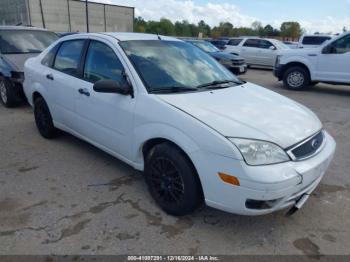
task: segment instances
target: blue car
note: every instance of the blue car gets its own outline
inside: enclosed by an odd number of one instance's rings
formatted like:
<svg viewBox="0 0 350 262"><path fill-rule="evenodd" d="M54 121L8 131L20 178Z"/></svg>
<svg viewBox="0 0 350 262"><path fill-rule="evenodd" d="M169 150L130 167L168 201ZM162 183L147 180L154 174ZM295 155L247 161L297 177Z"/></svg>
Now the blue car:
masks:
<svg viewBox="0 0 350 262"><path fill-rule="evenodd" d="M227 68L233 73L237 75L241 74L245 74L247 71L247 65L245 62L244 58L240 57L240 56L222 52L219 49L209 42L202 40L187 40L188 43L190 43L199 48L210 55Z"/></svg>
<svg viewBox="0 0 350 262"><path fill-rule="evenodd" d="M36 56L59 38L55 33L42 29L32 27L14 26L0 26L0 100L5 107L13 107L19 104L24 98L22 86L24 78L23 70L25 61L29 58Z"/></svg>

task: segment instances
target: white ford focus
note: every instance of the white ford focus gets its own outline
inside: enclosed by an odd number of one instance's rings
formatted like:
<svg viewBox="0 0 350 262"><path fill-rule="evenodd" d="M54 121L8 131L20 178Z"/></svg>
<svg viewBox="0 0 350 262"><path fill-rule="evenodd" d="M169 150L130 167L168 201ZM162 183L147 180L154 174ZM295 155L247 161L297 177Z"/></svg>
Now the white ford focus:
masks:
<svg viewBox="0 0 350 262"><path fill-rule="evenodd" d="M171 215L184 215L193 211L204 202L210 206L233 213L245 215L261 215L289 207L295 210L300 208L320 182L333 157L336 145L332 137L325 131L316 115L302 105L259 86L241 81L203 51L185 42L172 38L154 35L126 33L103 33L97 34L80 34L61 38L36 58L26 61L24 89L29 103L33 106L36 124L41 135L46 138L53 138L59 128L88 142L144 172L151 195L162 209Z"/></svg>

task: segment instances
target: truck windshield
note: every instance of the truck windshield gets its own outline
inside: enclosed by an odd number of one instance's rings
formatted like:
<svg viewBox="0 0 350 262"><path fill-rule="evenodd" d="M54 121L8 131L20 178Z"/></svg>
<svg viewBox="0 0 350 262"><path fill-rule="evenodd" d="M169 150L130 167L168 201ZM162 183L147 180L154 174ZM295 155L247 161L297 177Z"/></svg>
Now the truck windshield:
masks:
<svg viewBox="0 0 350 262"><path fill-rule="evenodd" d="M218 88L222 87L226 87L242 83L235 76L222 66L213 58L198 48L188 43L177 41L144 40L120 41L121 46L139 74L149 92L155 92L184 91L182 92L200 90L203 86L207 87L213 85Z"/></svg>
<svg viewBox="0 0 350 262"><path fill-rule="evenodd" d="M40 53L45 49L52 43L58 39L57 35L51 32L44 31L26 30L0 30L0 52L3 54L13 54L36 53Z"/></svg>

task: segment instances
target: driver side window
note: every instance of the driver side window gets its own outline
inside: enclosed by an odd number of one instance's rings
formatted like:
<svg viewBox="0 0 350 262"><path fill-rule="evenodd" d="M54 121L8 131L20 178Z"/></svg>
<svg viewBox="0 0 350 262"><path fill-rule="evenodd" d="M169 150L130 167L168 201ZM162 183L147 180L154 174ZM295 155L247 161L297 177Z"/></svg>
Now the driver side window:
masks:
<svg viewBox="0 0 350 262"><path fill-rule="evenodd" d="M350 52L350 35L348 35L344 37L340 39L339 39L332 44L331 45L332 49L332 53L337 54L343 54L349 52Z"/></svg>
<svg viewBox="0 0 350 262"><path fill-rule="evenodd" d="M123 73L124 69L122 64L114 52L110 47L103 43L96 41L92 40L90 43L86 58L84 70L84 79L90 82L94 83L100 80L114 80L121 83L124 78Z"/></svg>

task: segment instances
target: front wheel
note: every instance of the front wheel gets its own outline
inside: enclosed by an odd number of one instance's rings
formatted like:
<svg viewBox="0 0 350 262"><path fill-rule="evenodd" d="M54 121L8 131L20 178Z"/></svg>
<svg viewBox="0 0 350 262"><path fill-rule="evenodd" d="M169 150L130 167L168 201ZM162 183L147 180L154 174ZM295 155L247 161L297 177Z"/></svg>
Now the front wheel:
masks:
<svg viewBox="0 0 350 262"><path fill-rule="evenodd" d="M176 216L182 216L191 213L199 207L203 202L203 195L201 185L196 171L187 156L177 147L169 143L161 143L163 144L156 145L148 154L145 165L145 177L150 193L158 205L168 214Z"/></svg>
<svg viewBox="0 0 350 262"><path fill-rule="evenodd" d="M298 66L288 68L284 74L283 80L284 84L288 89L293 90L302 90L306 88L310 83L310 78L309 74L305 68Z"/></svg>

